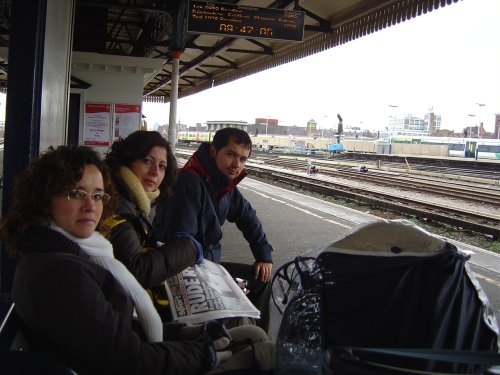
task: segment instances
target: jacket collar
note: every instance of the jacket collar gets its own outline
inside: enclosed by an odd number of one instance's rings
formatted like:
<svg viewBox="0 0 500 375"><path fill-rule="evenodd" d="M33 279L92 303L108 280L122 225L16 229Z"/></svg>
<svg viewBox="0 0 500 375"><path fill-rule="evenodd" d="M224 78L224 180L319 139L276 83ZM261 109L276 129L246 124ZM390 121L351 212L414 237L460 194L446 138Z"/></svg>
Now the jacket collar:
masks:
<svg viewBox="0 0 500 375"><path fill-rule="evenodd" d="M20 247L23 254L34 253L50 253L61 252L87 257L81 250L79 245L67 238L63 235L53 230L46 227L36 227L31 229L20 243Z"/></svg>
<svg viewBox="0 0 500 375"><path fill-rule="evenodd" d="M248 174L244 168L242 171L237 177L232 180L228 180L218 169L214 159L210 154L210 143L202 143L197 151L194 153L181 170L181 172L186 171L203 177L205 181L213 185L218 199L233 190Z"/></svg>

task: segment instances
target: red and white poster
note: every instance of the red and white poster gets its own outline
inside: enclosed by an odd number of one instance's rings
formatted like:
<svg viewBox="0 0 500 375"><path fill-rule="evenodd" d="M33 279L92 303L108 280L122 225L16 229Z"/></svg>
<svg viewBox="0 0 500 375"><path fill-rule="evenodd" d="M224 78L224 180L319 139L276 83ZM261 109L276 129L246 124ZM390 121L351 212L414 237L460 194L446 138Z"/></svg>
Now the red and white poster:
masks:
<svg viewBox="0 0 500 375"><path fill-rule="evenodd" d="M141 117L141 105L133 104L115 104L114 109L115 126L114 129L114 140L118 140L120 138L125 138L131 133L140 129Z"/></svg>
<svg viewBox="0 0 500 375"><path fill-rule="evenodd" d="M84 145L93 146L110 146L111 119L111 104L105 103L90 103L85 103L84 126Z"/></svg>

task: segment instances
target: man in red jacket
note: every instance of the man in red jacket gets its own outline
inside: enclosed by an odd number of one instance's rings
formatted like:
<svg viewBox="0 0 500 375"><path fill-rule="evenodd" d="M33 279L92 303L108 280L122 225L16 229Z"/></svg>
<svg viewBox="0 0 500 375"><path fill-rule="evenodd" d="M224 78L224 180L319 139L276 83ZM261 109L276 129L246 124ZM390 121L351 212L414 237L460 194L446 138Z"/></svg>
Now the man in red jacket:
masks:
<svg viewBox="0 0 500 375"><path fill-rule="evenodd" d="M234 263L221 263L233 277L248 280L249 298L261 312L261 319L257 324L267 331L269 323L268 315L270 291L269 281L272 273L272 247L267 240L260 221L250 204L242 195L236 185L248 174L243 168L251 152L251 139L245 131L234 128L225 128L216 132L212 143L203 143L181 170L173 188L171 197L162 207L158 207L155 219L155 226L160 240L165 240L180 232L189 233L202 245L205 259L220 263L221 251L222 226L226 220L235 223L249 244L255 260L253 265Z"/></svg>

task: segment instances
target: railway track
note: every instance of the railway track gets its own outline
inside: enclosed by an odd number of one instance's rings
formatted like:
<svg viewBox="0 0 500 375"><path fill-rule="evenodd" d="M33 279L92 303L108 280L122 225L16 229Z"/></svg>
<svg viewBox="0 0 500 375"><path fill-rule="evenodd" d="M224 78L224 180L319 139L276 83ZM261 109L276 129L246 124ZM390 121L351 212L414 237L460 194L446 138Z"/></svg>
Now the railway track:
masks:
<svg viewBox="0 0 500 375"><path fill-rule="evenodd" d="M334 168L320 164L320 174L328 176L336 177L348 180L364 181L370 184L375 184L380 186L395 187L399 189L428 194L432 194L452 199L458 199L467 201L478 204L483 204L486 202L492 207L500 209L500 187L485 185L479 187L476 185L469 185L453 180L447 180L440 178L436 179L429 176L412 176L402 175L398 173L389 173L375 169L365 174L353 170L352 167L346 167L338 166ZM266 164L274 165L295 170L306 170L308 164L303 161L285 160L281 162L275 159L265 161Z"/></svg>
<svg viewBox="0 0 500 375"><path fill-rule="evenodd" d="M257 166L250 166L246 169L251 170L253 175L299 187L325 196L340 197L359 203L365 204L382 209L415 216L431 222L444 223L468 230L488 235L498 240L500 236L500 215L474 211L463 208L459 210L450 206L428 202L424 200L400 196L396 196L392 193L384 193L377 189L363 188L355 188L346 183L339 183L302 177L292 172L277 172Z"/></svg>
<svg viewBox="0 0 500 375"><path fill-rule="evenodd" d="M410 169L421 172L429 172L435 174L442 174L462 176L470 176L474 177L500 181L500 170L496 168L489 166L485 169L458 167L451 166L441 160L434 160L436 164L429 164L427 159L427 164L417 164L413 161L407 163L391 161L383 161L383 166L387 168L406 169L410 168ZM330 160L334 160L343 163L362 164L373 165L375 168L376 161L365 159L358 159L346 157L338 157Z"/></svg>
<svg viewBox="0 0 500 375"><path fill-rule="evenodd" d="M302 165L304 171L308 159L312 161L315 165L326 169L331 168L347 170L361 164L365 165L372 171L376 170L383 171L390 171L398 173L403 173L407 175L415 175L437 177L444 180L451 180L477 182L486 185L491 185L500 186L500 172L485 170L439 166L385 162L378 163L371 160L366 162L348 159L329 159L319 158L313 159L302 157L293 156L285 157L273 157L258 155L252 155L252 161L262 162L269 164L283 165L287 164L291 167L294 164L298 166Z"/></svg>
<svg viewBox="0 0 500 375"><path fill-rule="evenodd" d="M443 179L443 170L434 175L429 172L423 175L382 171L370 169L368 173L361 173L354 170L354 163L336 164L314 160L314 164L321 170L314 178L303 174L307 167L306 158L282 158L252 155L251 162L246 165L252 175L294 186L326 196L342 198L374 207L420 218L430 222L443 223L474 232L485 234L496 240L500 240L500 214L496 211L500 209L500 189L494 182L482 179L485 184L471 183L462 181ZM407 196L391 192L395 188L402 192L406 191L440 197L445 199L468 202L470 204L459 207L450 204L435 202L429 199ZM490 208L489 212L478 210L486 205Z"/></svg>

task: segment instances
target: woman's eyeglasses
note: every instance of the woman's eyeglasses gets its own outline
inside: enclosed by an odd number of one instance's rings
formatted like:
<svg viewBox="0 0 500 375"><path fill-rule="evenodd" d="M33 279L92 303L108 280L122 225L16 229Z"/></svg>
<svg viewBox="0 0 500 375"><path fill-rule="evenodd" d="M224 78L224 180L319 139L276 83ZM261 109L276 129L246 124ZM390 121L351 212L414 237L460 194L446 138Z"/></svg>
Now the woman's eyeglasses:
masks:
<svg viewBox="0 0 500 375"><path fill-rule="evenodd" d="M89 199L93 201L94 203L101 202L104 204L107 204L111 198L109 194L102 192L89 193L83 190L79 189L69 191L61 193L67 197L69 201L71 199L76 200L85 201Z"/></svg>

